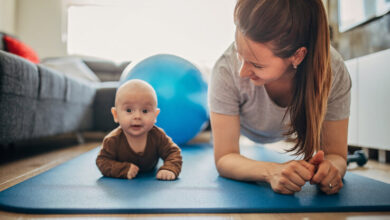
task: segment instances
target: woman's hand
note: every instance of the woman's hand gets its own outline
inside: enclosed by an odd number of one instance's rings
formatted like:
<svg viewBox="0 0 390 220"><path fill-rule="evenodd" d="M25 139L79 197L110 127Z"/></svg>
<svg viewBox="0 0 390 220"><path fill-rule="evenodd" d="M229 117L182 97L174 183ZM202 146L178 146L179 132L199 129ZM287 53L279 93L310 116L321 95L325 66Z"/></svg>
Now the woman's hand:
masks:
<svg viewBox="0 0 390 220"><path fill-rule="evenodd" d="M320 190L326 193L327 194L333 194L338 193L343 186L342 178L338 169L334 166L330 160L324 159L324 153L323 151L319 151L309 162L315 166L316 167L316 171L313 177L310 182L312 183L310 184L318 184L320 188Z"/></svg>
<svg viewBox="0 0 390 220"><path fill-rule="evenodd" d="M300 191L302 187L306 182L311 180L314 174L315 166L303 160L295 160L280 164L276 164L275 168L271 173L269 180L270 185L271 184L272 189L276 192L284 194L292 194Z"/></svg>

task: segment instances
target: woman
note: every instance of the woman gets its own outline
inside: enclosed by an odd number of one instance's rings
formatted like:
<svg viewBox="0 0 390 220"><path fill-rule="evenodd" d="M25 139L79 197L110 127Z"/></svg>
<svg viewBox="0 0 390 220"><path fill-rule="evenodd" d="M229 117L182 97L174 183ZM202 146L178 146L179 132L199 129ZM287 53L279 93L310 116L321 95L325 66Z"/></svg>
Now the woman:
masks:
<svg viewBox="0 0 390 220"><path fill-rule="evenodd" d="M235 43L231 45L217 62L212 73L209 91L209 100L216 167L220 175L229 178L246 181L263 181L269 183L274 191L284 194L292 194L299 191L306 182L317 184L322 191L328 194L337 193L343 186L342 179L346 171L347 139L351 80L341 57L330 45L328 24L325 11L321 0L238 0L234 14L236 28ZM239 139L241 132L255 142L264 143L275 142L284 139L293 139L296 146L289 150L298 155L303 155L303 159L279 163L256 161L240 155L239 148Z"/></svg>

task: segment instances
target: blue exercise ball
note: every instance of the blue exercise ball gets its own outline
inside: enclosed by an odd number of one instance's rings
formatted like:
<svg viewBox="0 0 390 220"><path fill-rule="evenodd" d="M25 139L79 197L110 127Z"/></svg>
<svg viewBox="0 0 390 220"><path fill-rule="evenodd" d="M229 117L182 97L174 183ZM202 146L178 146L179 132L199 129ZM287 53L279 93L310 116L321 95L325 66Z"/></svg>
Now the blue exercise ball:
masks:
<svg viewBox="0 0 390 220"><path fill-rule="evenodd" d="M166 54L159 54L147 58L129 66L125 71L125 76L122 83L131 79L140 79L149 83L156 90L158 101L158 106L160 109L160 113L158 116L156 125L163 129L172 139L176 144L183 144L187 142L197 135L204 127L208 121L209 115L207 104L207 84L203 79L200 70L190 62L178 56Z"/></svg>

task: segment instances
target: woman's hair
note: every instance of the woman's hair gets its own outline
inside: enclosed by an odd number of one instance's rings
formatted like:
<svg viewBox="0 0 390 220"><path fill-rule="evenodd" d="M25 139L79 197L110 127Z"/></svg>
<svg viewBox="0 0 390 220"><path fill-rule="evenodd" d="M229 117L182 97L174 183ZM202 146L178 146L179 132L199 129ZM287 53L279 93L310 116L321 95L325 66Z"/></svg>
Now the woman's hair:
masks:
<svg viewBox="0 0 390 220"><path fill-rule="evenodd" d="M299 47L307 47L307 52L306 56L297 69L294 79L294 94L292 102L288 107L291 122L289 130L284 134L296 142L295 146L288 151L294 151L296 155L304 154L304 159L309 159L313 153L321 148L321 131L327 107L327 101L331 84L330 50L329 29L326 14L321 0L238 0L234 13L235 22L237 29L247 37L253 41L261 43L270 43L271 49L275 55L281 58L287 58L293 56Z"/></svg>

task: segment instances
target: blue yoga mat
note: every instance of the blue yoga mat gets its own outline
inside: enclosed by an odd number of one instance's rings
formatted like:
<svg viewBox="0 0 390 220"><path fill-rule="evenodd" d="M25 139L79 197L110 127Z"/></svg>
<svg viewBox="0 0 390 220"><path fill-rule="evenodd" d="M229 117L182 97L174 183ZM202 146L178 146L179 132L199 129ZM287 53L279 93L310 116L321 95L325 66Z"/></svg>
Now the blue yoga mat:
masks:
<svg viewBox="0 0 390 220"><path fill-rule="evenodd" d="M155 178L155 172L139 174L135 179L130 180L102 177L95 164L95 160L99 147L50 170L0 192L0 208L7 211L31 213L236 213L259 212L313 212L390 211L390 184L385 183L349 173L344 178L345 184L339 194L328 196L323 193L314 185L306 184L300 192L293 195L284 195L273 192L269 185L264 183L260 184L247 182L241 182L219 177L215 167L213 157L213 150L210 144L182 146L183 162L183 170L177 181L160 181ZM241 152L248 157L259 160L281 162L288 161L290 157L267 149L259 145L241 147Z"/></svg>

